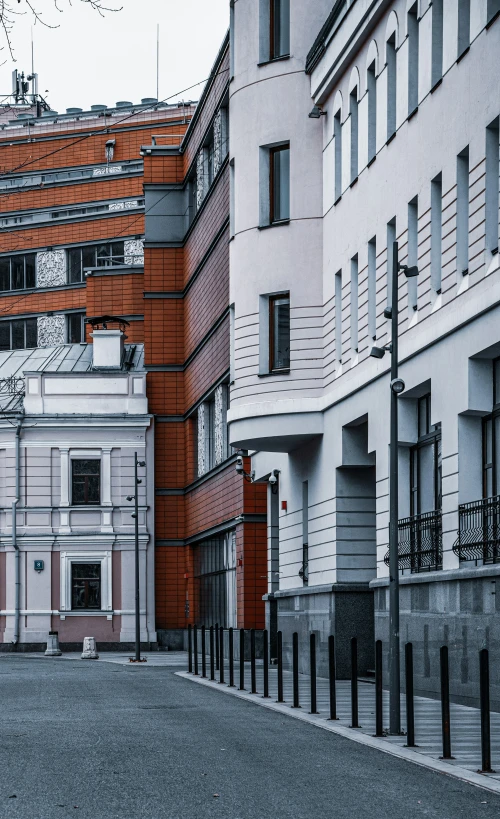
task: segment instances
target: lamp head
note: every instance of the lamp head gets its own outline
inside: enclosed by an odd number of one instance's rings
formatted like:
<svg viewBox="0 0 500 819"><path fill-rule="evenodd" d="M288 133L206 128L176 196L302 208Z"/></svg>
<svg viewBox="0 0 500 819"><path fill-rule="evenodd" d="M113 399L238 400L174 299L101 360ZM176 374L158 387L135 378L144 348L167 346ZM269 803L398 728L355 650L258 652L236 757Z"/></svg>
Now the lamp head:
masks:
<svg viewBox="0 0 500 819"><path fill-rule="evenodd" d="M130 495L126 497L126 500L130 502L134 499L134 496L130 496Z"/></svg>
<svg viewBox="0 0 500 819"><path fill-rule="evenodd" d="M311 111L308 116L311 118L319 119L322 116L326 115L326 112L321 110L321 109L318 105L314 105L313 109Z"/></svg>
<svg viewBox="0 0 500 819"><path fill-rule="evenodd" d="M397 395L401 394L405 389L405 382L400 378L396 378L391 381L390 386L391 390Z"/></svg>
<svg viewBox="0 0 500 819"><path fill-rule="evenodd" d="M382 359L384 356L386 351L385 348L381 348L376 346L372 346L370 353L370 356L378 359Z"/></svg>

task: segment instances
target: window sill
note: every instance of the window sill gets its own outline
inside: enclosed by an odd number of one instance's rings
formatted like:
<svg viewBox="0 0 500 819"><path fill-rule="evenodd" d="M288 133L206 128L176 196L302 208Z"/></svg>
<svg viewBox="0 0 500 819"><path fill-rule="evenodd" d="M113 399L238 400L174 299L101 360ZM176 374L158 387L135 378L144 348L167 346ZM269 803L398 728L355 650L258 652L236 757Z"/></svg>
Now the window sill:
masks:
<svg viewBox="0 0 500 819"><path fill-rule="evenodd" d="M90 609L82 609L80 610L61 611L60 614L65 617L70 616L104 616L108 617L113 615L113 611L100 610Z"/></svg>
<svg viewBox="0 0 500 819"><path fill-rule="evenodd" d="M334 202L334 206L335 206L341 201L342 197L342 195L340 195Z"/></svg>
<svg viewBox="0 0 500 819"><path fill-rule="evenodd" d="M431 88L430 91L431 94L435 92L437 89L442 83L442 77L438 79Z"/></svg>
<svg viewBox="0 0 500 819"><path fill-rule="evenodd" d="M369 168L375 161L377 157L377 156L375 153L369 160L367 164L367 168Z"/></svg>
<svg viewBox="0 0 500 819"><path fill-rule="evenodd" d="M352 188L355 186L358 181L358 176L356 176L350 183L349 187Z"/></svg>
<svg viewBox="0 0 500 819"><path fill-rule="evenodd" d="M280 220L272 222L266 225L260 225L258 226L258 230L265 230L271 228L277 227L290 224L291 219L283 219L285 220Z"/></svg>
<svg viewBox="0 0 500 819"><path fill-rule="evenodd" d="M270 58L267 60L262 61L256 64L259 68L260 67L274 63L290 59L290 54L285 54L287 55L283 55L276 57Z"/></svg>
<svg viewBox="0 0 500 819"><path fill-rule="evenodd" d="M408 121L410 121L418 112L418 105L417 105L408 113L407 120Z"/></svg>
<svg viewBox="0 0 500 819"><path fill-rule="evenodd" d="M456 63L458 64L466 55L469 51L470 50L470 46L467 46L457 57Z"/></svg>
<svg viewBox="0 0 500 819"><path fill-rule="evenodd" d="M485 28L488 30L498 18L500 15L500 10L493 15L489 21L487 21Z"/></svg>
<svg viewBox="0 0 500 819"><path fill-rule="evenodd" d="M396 136L397 131L395 131L387 138L386 143L386 145L388 145L393 141Z"/></svg>
<svg viewBox="0 0 500 819"><path fill-rule="evenodd" d="M280 375L286 375L290 374L290 368L286 369L275 370L268 372L258 373L258 377L260 378L264 378L269 377Z"/></svg>

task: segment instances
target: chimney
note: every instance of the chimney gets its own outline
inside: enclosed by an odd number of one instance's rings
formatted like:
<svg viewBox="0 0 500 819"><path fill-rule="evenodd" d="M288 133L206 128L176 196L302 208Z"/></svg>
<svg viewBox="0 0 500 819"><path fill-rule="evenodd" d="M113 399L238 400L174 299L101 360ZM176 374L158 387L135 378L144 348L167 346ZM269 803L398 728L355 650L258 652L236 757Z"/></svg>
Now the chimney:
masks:
<svg viewBox="0 0 500 819"><path fill-rule="evenodd" d="M121 329L94 329L92 333L90 334L93 340L93 367L101 369L121 369L123 355L125 334Z"/></svg>

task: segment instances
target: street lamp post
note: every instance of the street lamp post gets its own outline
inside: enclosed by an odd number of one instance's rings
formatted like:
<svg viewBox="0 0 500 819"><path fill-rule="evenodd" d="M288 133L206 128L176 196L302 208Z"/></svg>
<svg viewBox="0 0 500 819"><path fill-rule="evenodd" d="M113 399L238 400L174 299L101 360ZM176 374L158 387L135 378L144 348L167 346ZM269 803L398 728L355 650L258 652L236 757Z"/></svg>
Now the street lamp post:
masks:
<svg viewBox="0 0 500 819"><path fill-rule="evenodd" d="M126 497L128 501L134 500L134 512L131 516L134 518L135 530L135 658L131 661L136 662L144 662L146 659L141 659L140 652L140 572L139 549L139 532L138 509L138 488L142 481L138 476L138 467L145 467L145 461L139 461L137 452L134 453L134 481L135 495Z"/></svg>

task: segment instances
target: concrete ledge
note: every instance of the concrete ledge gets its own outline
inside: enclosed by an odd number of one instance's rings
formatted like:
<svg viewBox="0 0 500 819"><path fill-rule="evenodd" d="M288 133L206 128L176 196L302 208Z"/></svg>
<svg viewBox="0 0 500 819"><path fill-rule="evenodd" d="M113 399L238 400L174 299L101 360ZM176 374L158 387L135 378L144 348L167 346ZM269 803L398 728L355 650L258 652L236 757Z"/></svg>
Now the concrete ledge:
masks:
<svg viewBox="0 0 500 819"><path fill-rule="evenodd" d="M411 575L400 576L399 581L400 585L408 585L420 583L443 582L470 579L480 579L481 577L500 576L500 564L470 568L460 568L458 569L416 573ZM370 588L389 587L389 577L371 580L369 584Z"/></svg>
<svg viewBox="0 0 500 819"><path fill-rule="evenodd" d="M275 591L272 596L266 594L263 598L264 600L271 599L277 599L303 595L309 595L329 593L359 592L366 593L371 591L370 585L367 581L366 583L340 583L311 586L302 586L297 588Z"/></svg>

